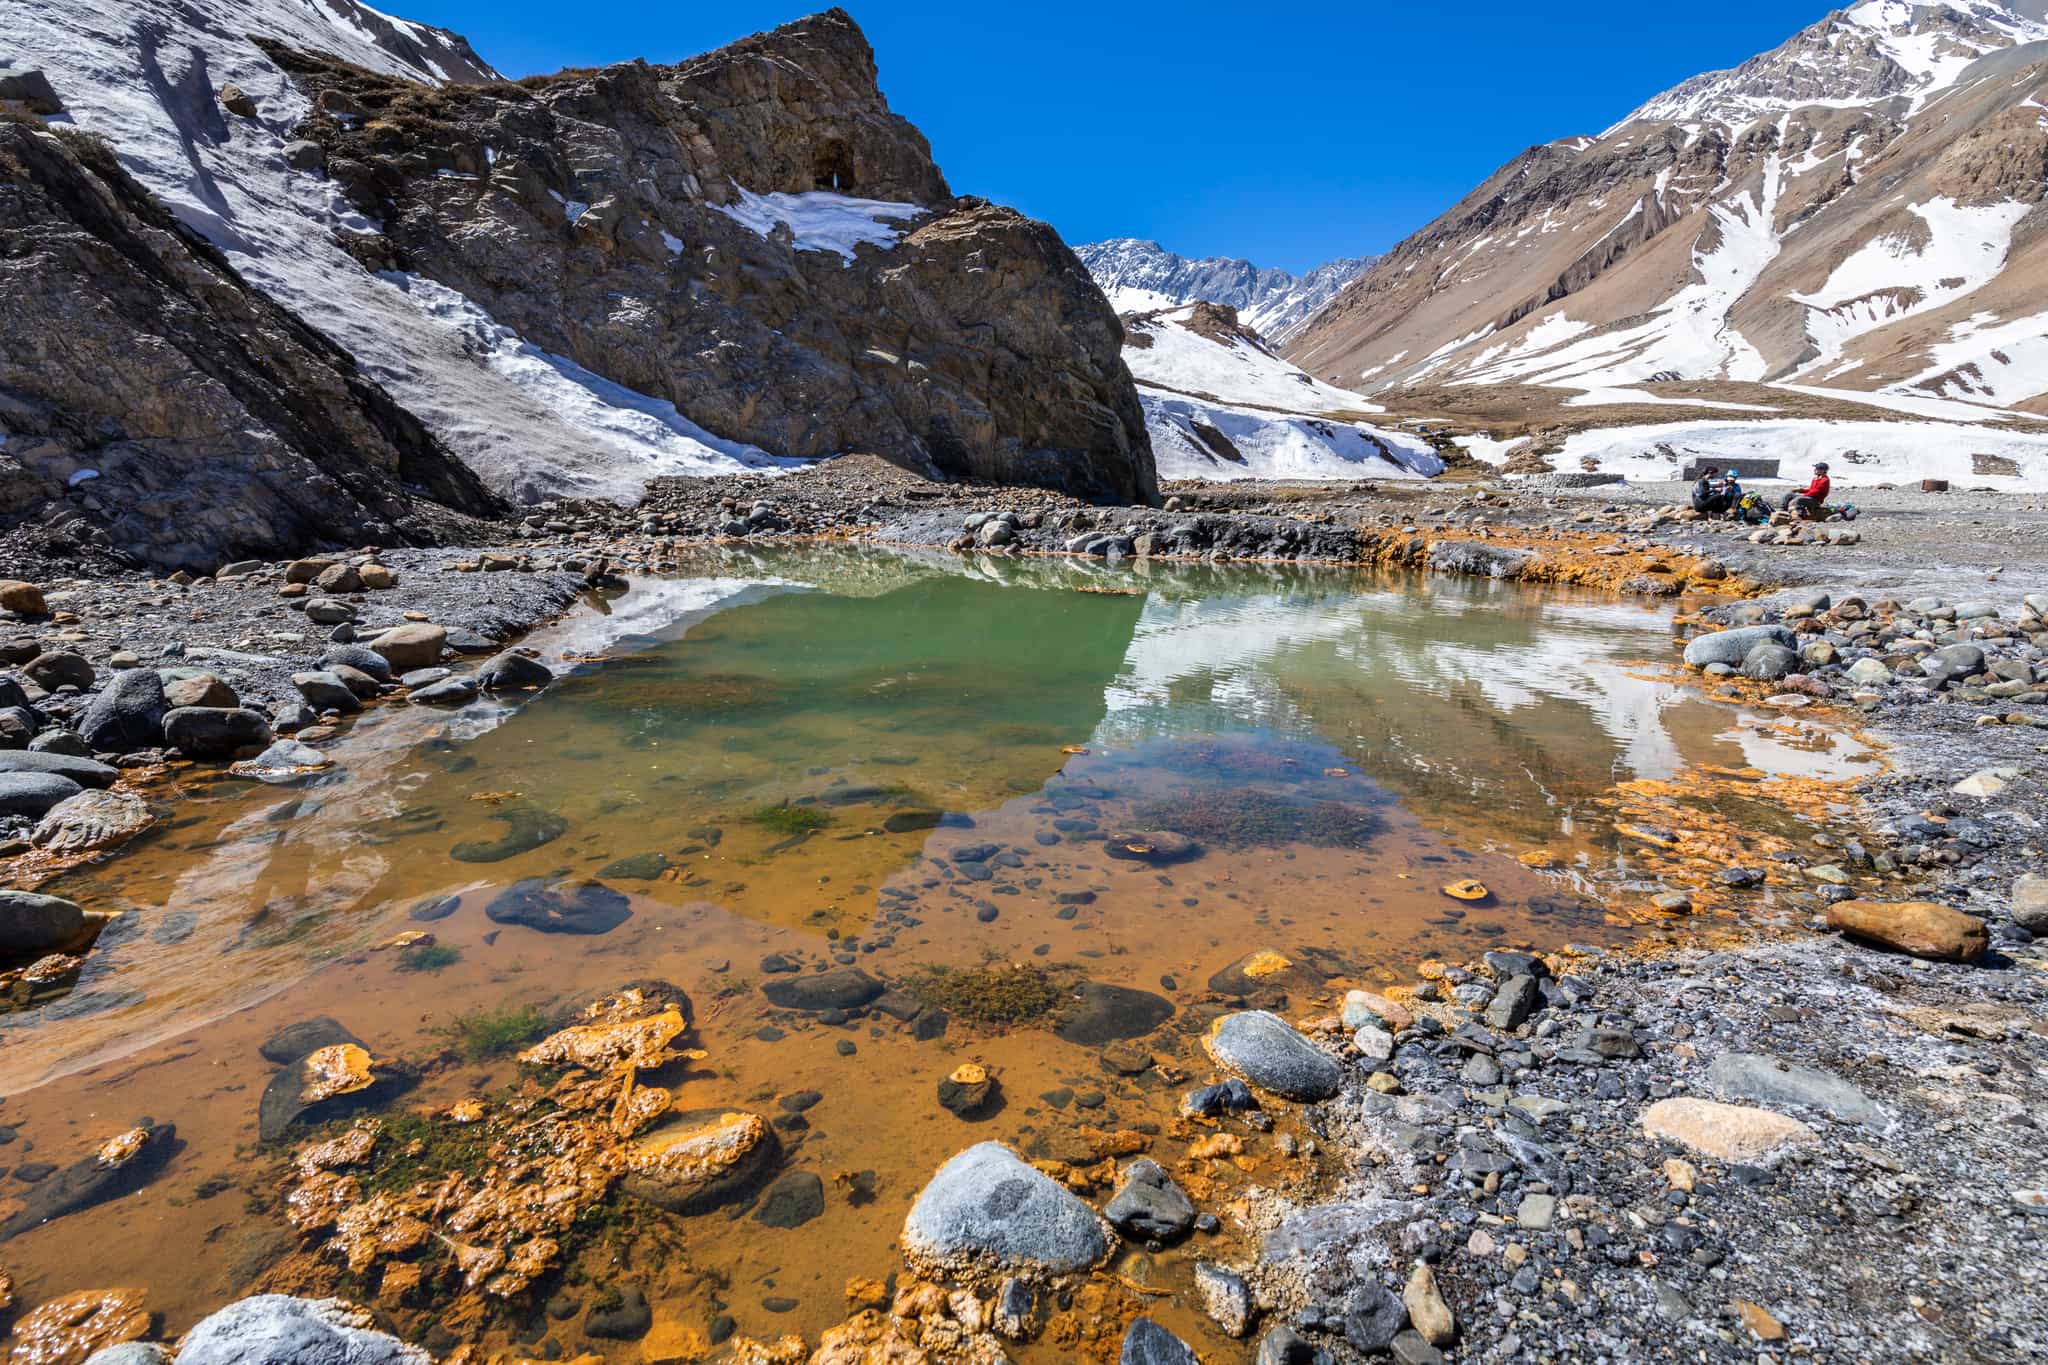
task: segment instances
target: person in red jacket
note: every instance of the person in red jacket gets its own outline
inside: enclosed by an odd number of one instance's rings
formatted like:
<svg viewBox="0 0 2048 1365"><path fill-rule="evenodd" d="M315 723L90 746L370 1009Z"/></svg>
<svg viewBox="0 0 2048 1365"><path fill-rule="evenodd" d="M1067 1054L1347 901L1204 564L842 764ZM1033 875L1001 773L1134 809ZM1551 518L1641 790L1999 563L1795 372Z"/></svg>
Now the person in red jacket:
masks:
<svg viewBox="0 0 2048 1365"><path fill-rule="evenodd" d="M1788 494L1782 509L1794 513L1804 519L1822 519L1825 515L1826 501L1831 489L1831 482L1828 474L1829 466L1825 461L1813 465L1814 477L1804 489Z"/></svg>

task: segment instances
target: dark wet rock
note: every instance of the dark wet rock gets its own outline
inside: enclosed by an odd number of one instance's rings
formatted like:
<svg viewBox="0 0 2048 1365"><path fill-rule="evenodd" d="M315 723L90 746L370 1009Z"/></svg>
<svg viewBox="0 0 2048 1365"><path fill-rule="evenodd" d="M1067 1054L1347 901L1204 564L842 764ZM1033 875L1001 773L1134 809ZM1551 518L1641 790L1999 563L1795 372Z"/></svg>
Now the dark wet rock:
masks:
<svg viewBox="0 0 2048 1365"><path fill-rule="evenodd" d="M478 684L484 691L497 691L541 688L553 681L555 675L546 664L514 651L507 651L490 659L478 669L476 676Z"/></svg>
<svg viewBox="0 0 2048 1365"><path fill-rule="evenodd" d="M261 712L245 708L180 707L170 711L163 719L163 740L194 759L227 759L246 749L260 749L268 746L274 738L268 720Z"/></svg>
<svg viewBox="0 0 2048 1365"><path fill-rule="evenodd" d="M1267 1011L1242 1011L1217 1019L1204 1041L1213 1060L1254 1085L1293 1100L1316 1101L1335 1095L1342 1081L1342 1067L1279 1017Z"/></svg>
<svg viewBox="0 0 2048 1365"><path fill-rule="evenodd" d="M1118 1365L1200 1365L1199 1359L1188 1345L1149 1318L1140 1317L1133 1321L1122 1342Z"/></svg>
<svg viewBox="0 0 2048 1365"><path fill-rule="evenodd" d="M1098 1047L1151 1032L1173 1016L1173 1007L1170 1001L1153 993L1126 986L1090 982L1080 987L1078 1003L1058 1027L1057 1036L1067 1042L1087 1047Z"/></svg>
<svg viewBox="0 0 2048 1365"><path fill-rule="evenodd" d="M268 1294L240 1300L201 1320L179 1342L177 1357L181 1365L421 1365L423 1353L374 1328L370 1312L335 1299L315 1300Z"/></svg>
<svg viewBox="0 0 2048 1365"><path fill-rule="evenodd" d="M496 840L475 840L459 843L450 850L450 856L458 861L476 863L501 861L545 844L561 836L568 828L568 821L559 815L530 805L514 805L495 808L489 814L489 818L507 825L507 831Z"/></svg>
<svg viewBox="0 0 2048 1365"><path fill-rule="evenodd" d="M593 881L569 881L550 883L542 879L524 879L506 888L485 905L485 914L493 923L522 926L546 933L593 935L610 932L631 917L632 912L626 895Z"/></svg>
<svg viewBox="0 0 2048 1365"><path fill-rule="evenodd" d="M353 714L360 710L360 702L356 695L337 674L331 671L313 670L293 674L291 680L305 701L317 711L335 711L345 714Z"/></svg>
<svg viewBox="0 0 2048 1365"><path fill-rule="evenodd" d="M1345 1301L1342 1318L1342 1330L1346 1341L1356 1349L1370 1353L1386 1351L1407 1322L1407 1310L1400 1297L1386 1287L1375 1282L1362 1285Z"/></svg>
<svg viewBox="0 0 2048 1365"><path fill-rule="evenodd" d="M618 1291L618 1304L604 1308L592 1308L585 1319L584 1330L587 1335L602 1340L637 1340L648 1332L652 1323L652 1313L641 1288L627 1285Z"/></svg>
<svg viewBox="0 0 2048 1365"><path fill-rule="evenodd" d="M30 773L65 777L81 786L102 789L112 786L120 773L112 765L95 761L90 758L51 752L23 751L0 752L0 775L15 773Z"/></svg>
<svg viewBox="0 0 2048 1365"><path fill-rule="evenodd" d="M936 828L943 818L943 812L935 809L905 809L892 812L884 818L882 826L886 832L895 833L916 832Z"/></svg>
<svg viewBox="0 0 2048 1365"><path fill-rule="evenodd" d="M409 913L409 919L419 922L431 922L449 917L460 905L460 897L455 895L443 895L424 898L415 904Z"/></svg>
<svg viewBox="0 0 2048 1365"><path fill-rule="evenodd" d="M1490 1027L1504 1031L1512 1030L1523 1024L1540 1005L1542 998L1537 978L1528 974L1508 978L1485 1008L1484 1019Z"/></svg>
<svg viewBox="0 0 2048 1365"><path fill-rule="evenodd" d="M883 984L857 967L838 967L822 973L797 976L765 983L761 989L769 1002L780 1008L814 1012L832 1009L854 1009L869 1004L884 992Z"/></svg>
<svg viewBox="0 0 2048 1365"><path fill-rule="evenodd" d="M659 878L670 866L668 858L660 852L648 852L618 859L606 865L598 871L597 875L602 878L636 880L653 880Z"/></svg>
<svg viewBox="0 0 2048 1365"><path fill-rule="evenodd" d="M259 1053L264 1059L281 1066L296 1062L319 1048L342 1043L361 1045L361 1040L330 1016L318 1016L283 1026L259 1046Z"/></svg>
<svg viewBox="0 0 2048 1365"><path fill-rule="evenodd" d="M161 678L153 669L137 668L115 673L100 694L96 696L76 724L81 738L97 752L124 752L157 744L168 707Z"/></svg>
<svg viewBox="0 0 2048 1365"><path fill-rule="evenodd" d="M1105 840L1104 851L1112 858L1141 862L1156 866L1174 865L1200 857L1204 849L1197 841L1175 832L1162 830L1124 832L1111 835Z"/></svg>
<svg viewBox="0 0 2048 1365"><path fill-rule="evenodd" d="M1733 1101L1748 1101L1772 1108L1794 1105L1817 1109L1840 1120L1881 1128L1889 1125L1889 1115L1857 1087L1833 1073L1754 1053L1725 1053L1715 1059L1709 1070L1709 1079L1722 1098Z"/></svg>
<svg viewBox="0 0 2048 1365"><path fill-rule="evenodd" d="M462 705L474 700L479 694L479 687L474 678L466 676L448 676L438 681L412 688L407 695L408 702L426 705Z"/></svg>
<svg viewBox="0 0 2048 1365"><path fill-rule="evenodd" d="M145 1185L183 1145L176 1139L175 1125L163 1124L148 1128L139 1147L124 1159L109 1165L98 1153L83 1158L37 1184L23 1197L21 1209L0 1226L0 1241L5 1241L51 1220L124 1196Z"/></svg>
<svg viewBox="0 0 2048 1365"><path fill-rule="evenodd" d="M1241 1080L1233 1077L1186 1093L1181 1102L1180 1109L1185 1116L1212 1118L1228 1113L1241 1113L1259 1109L1259 1103L1248 1086Z"/></svg>
<svg viewBox="0 0 2048 1365"><path fill-rule="evenodd" d="M768 1227L787 1229L801 1226L821 1215L824 1209L824 1187L820 1176L808 1171L789 1171L775 1181L763 1194L754 1215L754 1220Z"/></svg>
<svg viewBox="0 0 2048 1365"><path fill-rule="evenodd" d="M984 1116L993 1109L1000 1094L1000 1088L996 1078L980 1065L969 1062L957 1068L937 1084L937 1099L940 1106L957 1117L970 1120Z"/></svg>
<svg viewBox="0 0 2048 1365"><path fill-rule="evenodd" d="M84 789L79 784L69 778L50 773L26 772L0 772L0 816L19 816L33 820L39 819L53 807Z"/></svg>
<svg viewBox="0 0 2048 1365"><path fill-rule="evenodd" d="M1124 1182L1104 1209L1104 1216L1125 1235L1138 1240L1171 1242L1187 1234L1196 1213L1191 1201L1158 1163L1146 1157L1132 1162L1124 1171Z"/></svg>
<svg viewBox="0 0 2048 1365"><path fill-rule="evenodd" d="M0 890L0 956L9 959L34 957L61 950L80 941L87 932L88 920L83 908L68 899L22 891Z"/></svg>
<svg viewBox="0 0 2048 1365"><path fill-rule="evenodd" d="M362 1110L378 1108L409 1088L415 1079L410 1071L393 1063L375 1062L372 1067L373 1082L365 1088L321 1099L308 1099L305 1092L311 1078L307 1064L314 1054L310 1053L283 1066L267 1083L258 1101L258 1131L261 1141L274 1141L299 1124L313 1125L341 1118Z"/></svg>
<svg viewBox="0 0 2048 1365"><path fill-rule="evenodd" d="M1213 973L1206 984L1212 992L1244 998L1276 995L1284 997L1288 991L1320 989L1332 973L1322 969L1327 965L1318 954L1281 952L1273 949L1257 949Z"/></svg>
<svg viewBox="0 0 2048 1365"><path fill-rule="evenodd" d="M938 1268L1057 1273L1080 1270L1102 1260L1110 1246L1105 1226L1088 1205L999 1143L984 1142L959 1153L940 1168L919 1195L905 1222L901 1243L914 1260Z"/></svg>

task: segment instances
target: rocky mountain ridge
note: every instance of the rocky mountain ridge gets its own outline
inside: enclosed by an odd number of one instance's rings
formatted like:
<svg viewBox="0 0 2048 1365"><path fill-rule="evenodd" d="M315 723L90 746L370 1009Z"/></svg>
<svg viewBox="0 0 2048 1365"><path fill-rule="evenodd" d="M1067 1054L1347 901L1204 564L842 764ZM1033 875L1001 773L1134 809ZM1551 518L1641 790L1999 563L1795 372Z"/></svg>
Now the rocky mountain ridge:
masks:
<svg viewBox="0 0 2048 1365"><path fill-rule="evenodd" d="M1582 390L1584 403L1665 401L1638 386L1677 381L1758 381L1851 391L1924 412L1964 403L2040 411L2048 400L2048 253L2034 212L2048 178L2048 33L2039 2L1869 0L1832 14L1734 71L1704 74L1648 102L1606 133L1531 147L1369 268L1291 341L1288 357L1320 377L1375 393L1439 385L1524 384Z"/></svg>
<svg viewBox="0 0 2048 1365"><path fill-rule="evenodd" d="M864 449L928 473L1054 485L1121 502L1157 496L1141 413L1118 354L1122 330L1083 268L1050 228L979 200L954 199L922 136L888 109L866 39L843 12L831 11L668 68L638 63L506 83L458 37L341 0L0 0L0 29L26 36L0 87L15 116L104 137L131 182L219 256L216 263L353 360L358 420L375 424L387 403L475 474L456 504L580 495L631 501L653 476L786 467L792 460ZM136 507L114 504L110 481L91 520L129 553L205 567L249 541L215 533L174 545L131 536ZM200 461L232 453L213 425L191 423L152 433ZM82 495L39 485L4 517L82 515ZM271 549L355 533L345 514L331 524L270 520ZM8 395L16 406L56 403L46 375ZM42 434L8 419L0 430L8 452ZM104 369L108 354L82 347L71 360L88 377ZM36 361L26 342L0 358L20 378ZM64 419L90 426L107 415L96 408Z"/></svg>
<svg viewBox="0 0 2048 1365"><path fill-rule="evenodd" d="M1317 311L1372 262L1370 256L1330 261L1298 276L1276 268L1260 268L1243 259L1216 257L1191 259L1166 250L1155 242L1132 238L1120 238L1076 246L1075 251L1120 313L1157 311L1202 301L1229 306L1252 329L1275 343L1283 343L1304 328Z"/></svg>

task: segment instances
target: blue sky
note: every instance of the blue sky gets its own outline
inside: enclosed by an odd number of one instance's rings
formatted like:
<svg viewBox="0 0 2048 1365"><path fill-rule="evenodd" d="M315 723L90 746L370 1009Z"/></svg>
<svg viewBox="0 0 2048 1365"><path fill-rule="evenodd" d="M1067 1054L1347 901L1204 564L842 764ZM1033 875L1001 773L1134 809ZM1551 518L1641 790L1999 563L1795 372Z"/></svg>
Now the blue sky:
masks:
<svg viewBox="0 0 2048 1365"><path fill-rule="evenodd" d="M1699 71L1734 65L1827 13L1829 4L1726 0L1710 6L1586 0L1560 5L1467 0L1463 3L1236 4L1045 0L1022 4L867 0L846 5L875 46L884 94L925 132L956 193L981 194L1052 222L1071 243L1111 236L1149 237L1187 255L1227 254L1298 270L1332 257L1382 251L1441 212L1492 170L1530 144L1603 129L1647 97ZM375 0L382 8L465 33L485 58L513 76L630 59L670 62L823 8L819 0L571 4L553 0Z"/></svg>

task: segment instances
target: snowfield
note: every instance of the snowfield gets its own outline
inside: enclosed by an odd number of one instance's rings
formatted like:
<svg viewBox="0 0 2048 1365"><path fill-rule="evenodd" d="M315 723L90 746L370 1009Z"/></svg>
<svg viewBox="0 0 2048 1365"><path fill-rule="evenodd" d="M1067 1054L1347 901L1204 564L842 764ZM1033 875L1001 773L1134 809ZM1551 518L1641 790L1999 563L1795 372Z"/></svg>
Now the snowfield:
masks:
<svg viewBox="0 0 2048 1365"><path fill-rule="evenodd" d="M1580 432L1566 438L1562 452L1547 458L1559 471L1579 471L1589 459L1595 469L1637 481L1674 480L1682 463L1692 458L1776 458L1783 478L1804 483L1813 461L1828 460L1837 487L1916 483L1925 478L1945 479L1957 486L1982 486L2004 491L2048 491L2048 436L1929 421L1868 422L1787 419L1774 421L1710 421L1632 426Z"/></svg>
<svg viewBox="0 0 2048 1365"><path fill-rule="evenodd" d="M1296 413L1377 412L1385 410L1359 394L1319 381L1290 363L1240 337L1223 343L1184 327L1193 310L1185 308L1158 317L1127 322L1127 330L1150 338L1150 345L1127 345L1123 356L1134 378L1142 385L1239 404L1270 407Z"/></svg>
<svg viewBox="0 0 2048 1365"><path fill-rule="evenodd" d="M1186 327L1192 307L1127 322L1128 331L1149 343L1125 346L1124 357L1136 380L1161 479L1291 479L1424 478L1442 472L1443 464L1432 448L1413 435L1327 415L1340 412L1377 412L1383 410L1356 393L1321 382L1243 337L1214 338Z"/></svg>

